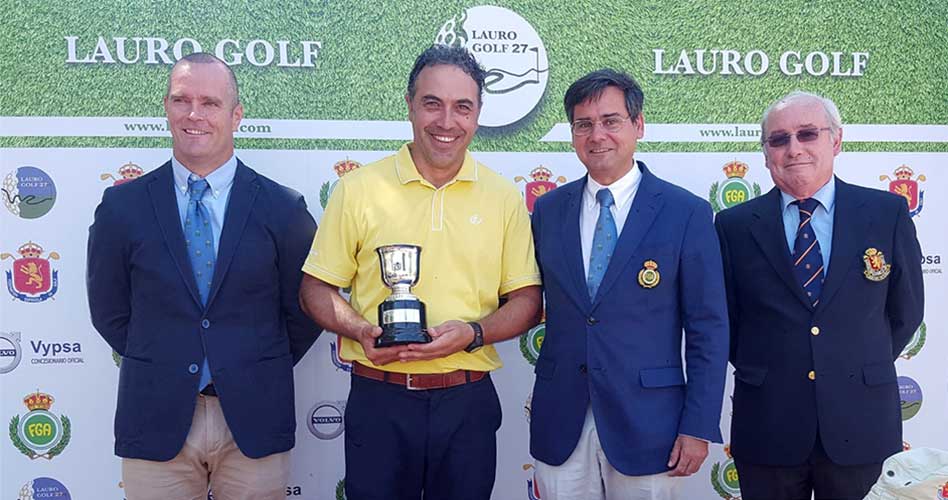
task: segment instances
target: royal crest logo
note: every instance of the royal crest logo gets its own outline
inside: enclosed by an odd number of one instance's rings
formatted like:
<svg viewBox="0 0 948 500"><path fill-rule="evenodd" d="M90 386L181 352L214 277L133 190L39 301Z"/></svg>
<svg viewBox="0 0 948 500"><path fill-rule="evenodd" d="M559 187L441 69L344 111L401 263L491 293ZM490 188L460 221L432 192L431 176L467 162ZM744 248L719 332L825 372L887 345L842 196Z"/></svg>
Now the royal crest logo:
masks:
<svg viewBox="0 0 948 500"><path fill-rule="evenodd" d="M921 191L919 183L926 181L926 177L920 174L913 180L914 172L908 165L903 164L896 169L893 173L895 180L887 175L880 175L879 181L889 181L888 190L892 193L901 196L906 199L910 216L914 218L922 212L924 197L924 191Z"/></svg>
<svg viewBox="0 0 948 500"><path fill-rule="evenodd" d="M320 188L319 197L321 207L325 210L332 192L340 179L346 174L363 166L359 163L346 158L346 159L338 162L333 165L333 169L338 177L337 179L325 182Z"/></svg>
<svg viewBox="0 0 948 500"><path fill-rule="evenodd" d="M724 165L722 170L726 176L726 180L719 182L714 182L711 186L709 194L709 201L715 213L727 208L732 207L761 195L761 187L756 183L751 184L744 178L750 168L746 163L735 160Z"/></svg>
<svg viewBox="0 0 948 500"><path fill-rule="evenodd" d="M502 127L518 122L532 112L544 94L549 76L549 64L545 47L536 30L520 15L506 8L483 5L470 8L445 22L435 37L435 44L466 48L486 70L484 86L484 104L479 117L479 125L486 127Z"/></svg>
<svg viewBox="0 0 948 500"><path fill-rule="evenodd" d="M923 321L916 330L908 343L905 347L900 355L900 358L908 360L917 355L925 345L927 334L927 327Z"/></svg>
<svg viewBox="0 0 948 500"><path fill-rule="evenodd" d="M8 373L12 371L19 365L22 356L21 343L21 332L0 332L0 374Z"/></svg>
<svg viewBox="0 0 948 500"><path fill-rule="evenodd" d="M113 180L113 186L117 186L134 180L140 177L144 174L144 170L139 165L129 162L119 167L117 172L119 176L117 179L112 173L104 173L100 175L100 181Z"/></svg>
<svg viewBox="0 0 948 500"><path fill-rule="evenodd" d="M26 396L23 401L29 411L21 416L14 416L11 420L9 427L9 434L14 446L22 453L31 459L42 458L51 459L61 453L69 443L71 438L71 422L64 414L60 417L49 411L55 401L51 395L38 392Z"/></svg>
<svg viewBox="0 0 948 500"><path fill-rule="evenodd" d="M541 196L551 191L556 188L558 184L564 183L568 180L563 176L559 176L552 182L553 174L548 168L541 165L532 170L529 176L532 180L526 178L521 176L515 176L514 182L526 182L524 192L526 205L528 212L532 214L537 199Z"/></svg>
<svg viewBox="0 0 948 500"><path fill-rule="evenodd" d="M69 491L62 483L55 479L47 477L39 477L23 485L19 490L18 500L44 500L48 499L71 500L71 496Z"/></svg>
<svg viewBox="0 0 948 500"><path fill-rule="evenodd" d="M24 219L33 219L41 217L49 212L55 203L57 195L55 185L50 176L38 168L31 166L23 166L9 173L3 180L2 193L4 206L13 214Z"/></svg>
<svg viewBox="0 0 948 500"><path fill-rule="evenodd" d="M545 336L545 323L543 321L529 330L526 334L520 336L520 350L525 360L532 365L536 364Z"/></svg>
<svg viewBox="0 0 948 500"><path fill-rule="evenodd" d="M339 480L335 488L335 500L346 500L345 489L345 478Z"/></svg>
<svg viewBox="0 0 948 500"><path fill-rule="evenodd" d="M919 384L911 378L906 376L900 376L897 378L899 391L902 421L906 421L912 418L918 414L922 406L923 400L923 395Z"/></svg>
<svg viewBox="0 0 948 500"><path fill-rule="evenodd" d="M527 496L528 500L540 500L540 494L535 476L535 472L533 472L526 482L527 490ZM533 464L524 464L522 467L525 472L531 469L535 470Z"/></svg>
<svg viewBox="0 0 948 500"><path fill-rule="evenodd" d="M352 370L352 362L341 357L340 353L342 340L341 336L337 335L336 341L330 341L330 353L332 362L338 371L351 372Z"/></svg>
<svg viewBox="0 0 948 500"><path fill-rule="evenodd" d="M41 258L44 251L40 245L30 241L20 246L17 252L22 257L18 258L9 253L0 253L0 260L14 258L12 269L6 272L8 291L15 299L30 303L41 302L53 297L58 290L58 270L52 269L50 259L57 260L61 257L57 252L50 252L48 258Z"/></svg>
<svg viewBox="0 0 948 500"><path fill-rule="evenodd" d="M710 472L712 486L717 494L725 500L741 500L741 495L737 468L731 455L729 444L723 448L728 459L723 462L717 462L713 464Z"/></svg>

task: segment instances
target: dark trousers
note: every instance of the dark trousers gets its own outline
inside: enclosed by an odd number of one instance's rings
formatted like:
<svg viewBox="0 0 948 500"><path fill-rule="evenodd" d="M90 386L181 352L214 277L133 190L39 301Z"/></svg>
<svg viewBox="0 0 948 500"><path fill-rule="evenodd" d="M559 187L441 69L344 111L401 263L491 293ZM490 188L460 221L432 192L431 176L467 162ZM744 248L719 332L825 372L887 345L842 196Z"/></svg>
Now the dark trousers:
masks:
<svg viewBox="0 0 948 500"><path fill-rule="evenodd" d="M787 467L752 464L735 459L740 485L742 500L810 500L813 493L816 500L862 500L878 479L881 472L882 463L848 466L839 465L832 462L827 455L818 435L814 447L806 462L800 465Z"/></svg>
<svg viewBox="0 0 948 500"><path fill-rule="evenodd" d="M413 391L401 386L353 375L345 415L346 498L350 500L489 500L495 479L496 459L496 432L501 422L500 403L489 375L479 381L445 389Z"/></svg>

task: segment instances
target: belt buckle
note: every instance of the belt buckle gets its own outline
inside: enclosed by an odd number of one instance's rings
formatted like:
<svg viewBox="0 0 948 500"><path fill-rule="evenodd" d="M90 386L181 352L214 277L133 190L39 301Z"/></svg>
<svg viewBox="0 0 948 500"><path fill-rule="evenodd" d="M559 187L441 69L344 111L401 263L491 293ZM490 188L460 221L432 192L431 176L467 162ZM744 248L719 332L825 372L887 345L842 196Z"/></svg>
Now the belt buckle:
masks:
<svg viewBox="0 0 948 500"><path fill-rule="evenodd" d="M415 387L413 384L413 374L409 373L407 374L406 375L406 383L405 385L407 390L414 391L426 390L423 388L419 387Z"/></svg>

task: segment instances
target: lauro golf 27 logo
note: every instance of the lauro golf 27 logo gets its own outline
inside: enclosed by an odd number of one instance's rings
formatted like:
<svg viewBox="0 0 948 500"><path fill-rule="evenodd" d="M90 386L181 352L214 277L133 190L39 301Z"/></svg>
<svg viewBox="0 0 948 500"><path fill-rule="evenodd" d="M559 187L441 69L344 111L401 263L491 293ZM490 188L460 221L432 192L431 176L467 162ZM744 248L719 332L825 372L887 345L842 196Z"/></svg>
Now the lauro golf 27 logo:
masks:
<svg viewBox="0 0 948 500"><path fill-rule="evenodd" d="M479 118L479 124L488 127L501 127L517 122L529 114L539 102L547 86L549 66L545 47L536 30L520 15L505 8L493 6L478 6L469 9L445 22L436 35L435 43L466 48L486 70L484 105Z"/></svg>

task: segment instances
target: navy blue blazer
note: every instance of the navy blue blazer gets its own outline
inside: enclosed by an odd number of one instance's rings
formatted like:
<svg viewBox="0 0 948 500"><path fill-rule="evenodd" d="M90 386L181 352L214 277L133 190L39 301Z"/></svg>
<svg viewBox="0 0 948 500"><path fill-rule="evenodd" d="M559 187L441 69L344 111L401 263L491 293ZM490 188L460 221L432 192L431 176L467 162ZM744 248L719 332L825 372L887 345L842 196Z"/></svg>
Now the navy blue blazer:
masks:
<svg viewBox="0 0 948 500"><path fill-rule="evenodd" d="M781 213L780 192L775 188L763 196L718 213L716 225L722 247L731 325L730 361L736 367L730 449L736 459L756 464L779 466L796 466L808 459L818 434L829 458L840 466L877 463L902 449L900 403L894 362L923 318L923 286L920 247L904 199L883 191L850 185L837 179L832 250L828 271L817 308L812 307L795 279ZM892 271L881 282L866 278L863 257L868 248L881 250Z"/></svg>
<svg viewBox="0 0 948 500"><path fill-rule="evenodd" d="M293 369L321 331L301 310L298 301L302 265L317 227L301 195L254 172L239 160L225 216L211 288L206 308L201 302L188 257L176 199L170 162L134 181L106 189L89 232L87 263L87 290L93 325L110 346L122 356L115 421L115 453L122 457L166 461L179 454L190 428L198 390L198 370L206 353L226 421L240 450L248 457L257 458L293 448L295 437Z"/></svg>
<svg viewBox="0 0 948 500"><path fill-rule="evenodd" d="M719 425L726 372L728 331L721 262L709 204L685 190L657 178L639 161L642 178L609 266L594 301L588 296L580 238L580 217L585 177L567 184L539 198L534 209L532 224L546 302L546 336L535 368L536 378L532 400L530 449L533 457L550 465L561 465L571 455L579 440L587 408L592 407L599 438L609 463L625 475L645 475L666 471L670 452L679 433L721 443ZM653 289L639 285L638 275L646 260L656 261L661 280ZM684 328L686 366L682 365L682 332Z"/></svg>

